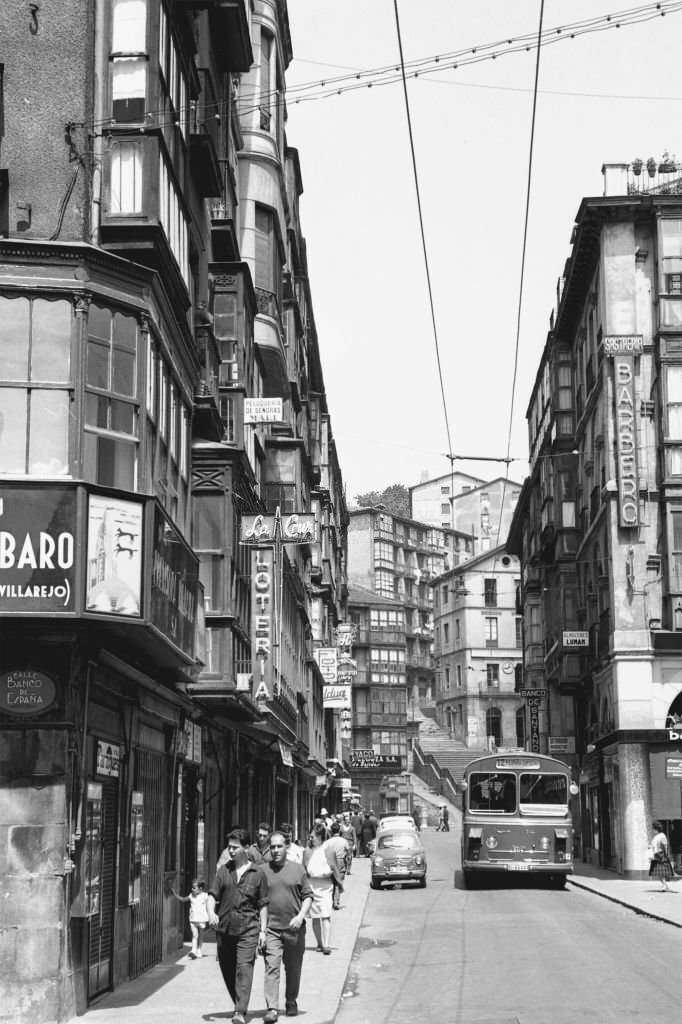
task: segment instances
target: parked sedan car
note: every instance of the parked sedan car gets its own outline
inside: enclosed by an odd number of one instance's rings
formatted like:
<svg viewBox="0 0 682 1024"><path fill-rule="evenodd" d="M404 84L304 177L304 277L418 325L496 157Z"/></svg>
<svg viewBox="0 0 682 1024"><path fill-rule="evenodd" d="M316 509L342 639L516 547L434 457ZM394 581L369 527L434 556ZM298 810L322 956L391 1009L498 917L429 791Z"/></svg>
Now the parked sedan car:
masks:
<svg viewBox="0 0 682 1024"><path fill-rule="evenodd" d="M414 829L394 831L381 831L377 834L375 848L371 857L371 877L370 884L373 889L379 889L383 882L417 881L420 887L425 888L427 883L427 863L426 854L419 835Z"/></svg>
<svg viewBox="0 0 682 1024"><path fill-rule="evenodd" d="M416 830L416 825L412 816L407 814L392 814L381 817L378 824L377 833L389 830L392 831L397 829L404 830L412 829Z"/></svg>

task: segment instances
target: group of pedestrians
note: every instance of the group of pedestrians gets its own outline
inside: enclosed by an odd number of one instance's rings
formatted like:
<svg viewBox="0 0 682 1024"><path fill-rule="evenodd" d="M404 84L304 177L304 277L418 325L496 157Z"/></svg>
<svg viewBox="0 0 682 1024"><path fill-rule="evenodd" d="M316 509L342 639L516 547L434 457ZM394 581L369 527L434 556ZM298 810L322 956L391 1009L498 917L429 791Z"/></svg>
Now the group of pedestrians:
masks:
<svg viewBox="0 0 682 1024"><path fill-rule="evenodd" d="M339 908L346 877L351 874L352 858L358 851L358 838L349 813L333 817L323 808L309 831L305 847L295 842L293 826L284 822L273 832L267 823L260 822L253 844L244 828L232 828L217 863L215 877L207 891L203 882L195 878L188 896L174 896L190 904L191 958L201 957L203 931L208 927L215 929L218 961L227 990L234 1004L233 1024L245 1024L252 986L255 961L259 953L264 959L265 1024L278 1021L280 976L283 965L285 977L285 1015L296 1017L304 952L307 920L311 921L317 951L326 956L331 955L332 912Z"/></svg>

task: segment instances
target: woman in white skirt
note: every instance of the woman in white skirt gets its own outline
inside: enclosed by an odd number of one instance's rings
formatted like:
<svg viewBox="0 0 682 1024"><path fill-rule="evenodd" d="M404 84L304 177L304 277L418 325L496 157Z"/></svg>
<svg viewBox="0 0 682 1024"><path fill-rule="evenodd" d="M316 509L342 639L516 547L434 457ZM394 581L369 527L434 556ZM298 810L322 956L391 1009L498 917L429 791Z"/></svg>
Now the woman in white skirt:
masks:
<svg viewBox="0 0 682 1024"><path fill-rule="evenodd" d="M317 949L325 955L331 955L330 939L333 892L333 881L336 868L331 864L326 851L326 829L322 824L316 824L309 835L309 847L304 851L303 862L309 877L314 896L308 916L310 917L317 944Z"/></svg>

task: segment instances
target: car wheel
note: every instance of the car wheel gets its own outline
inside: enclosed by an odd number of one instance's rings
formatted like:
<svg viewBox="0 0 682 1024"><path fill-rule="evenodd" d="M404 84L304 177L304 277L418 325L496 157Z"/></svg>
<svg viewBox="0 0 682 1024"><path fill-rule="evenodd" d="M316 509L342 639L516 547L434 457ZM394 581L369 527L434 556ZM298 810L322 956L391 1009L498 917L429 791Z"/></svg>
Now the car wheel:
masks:
<svg viewBox="0 0 682 1024"><path fill-rule="evenodd" d="M552 888L559 890L565 889L566 885L566 875L562 873L550 877L550 881Z"/></svg>
<svg viewBox="0 0 682 1024"><path fill-rule="evenodd" d="M419 887L423 889L427 887L427 881L426 876L423 876L423 877L419 879Z"/></svg>
<svg viewBox="0 0 682 1024"><path fill-rule="evenodd" d="M370 886L373 890L377 890L381 889L381 882L373 878L370 881Z"/></svg>

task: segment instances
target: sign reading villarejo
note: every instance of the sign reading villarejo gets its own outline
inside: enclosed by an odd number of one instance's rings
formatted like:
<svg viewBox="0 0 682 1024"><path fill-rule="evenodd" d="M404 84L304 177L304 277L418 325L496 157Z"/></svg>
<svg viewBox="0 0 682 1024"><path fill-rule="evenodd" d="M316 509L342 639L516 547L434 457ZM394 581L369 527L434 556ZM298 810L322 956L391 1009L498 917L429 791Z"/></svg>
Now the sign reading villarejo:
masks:
<svg viewBox="0 0 682 1024"><path fill-rule="evenodd" d="M74 582L76 570L74 533L76 518L76 493L74 489L13 487L8 485L0 488L0 613L67 613L75 610Z"/></svg>
<svg viewBox="0 0 682 1024"><path fill-rule="evenodd" d="M56 687L54 681L44 673L30 669L18 669L0 674L0 709L12 715L27 716L38 714L49 709L55 702L57 695Z"/></svg>

